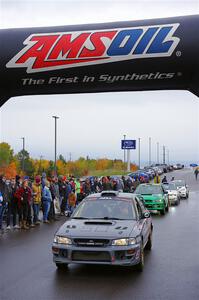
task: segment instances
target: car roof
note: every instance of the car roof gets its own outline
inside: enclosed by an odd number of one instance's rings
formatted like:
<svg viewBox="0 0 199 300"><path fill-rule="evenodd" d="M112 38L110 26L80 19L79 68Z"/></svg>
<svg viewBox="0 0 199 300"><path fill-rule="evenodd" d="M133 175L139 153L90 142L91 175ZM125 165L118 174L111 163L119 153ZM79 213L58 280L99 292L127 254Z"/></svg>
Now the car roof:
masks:
<svg viewBox="0 0 199 300"><path fill-rule="evenodd" d="M162 186L162 184L160 183L143 183L139 185L138 184L138 188L140 186Z"/></svg>
<svg viewBox="0 0 199 300"><path fill-rule="evenodd" d="M113 199L116 198L118 200L131 200L135 199L136 195L135 194L122 192L115 191L109 190L111 191L102 191L101 193L97 193L88 195L85 199L90 200L96 199L100 199L108 197Z"/></svg>

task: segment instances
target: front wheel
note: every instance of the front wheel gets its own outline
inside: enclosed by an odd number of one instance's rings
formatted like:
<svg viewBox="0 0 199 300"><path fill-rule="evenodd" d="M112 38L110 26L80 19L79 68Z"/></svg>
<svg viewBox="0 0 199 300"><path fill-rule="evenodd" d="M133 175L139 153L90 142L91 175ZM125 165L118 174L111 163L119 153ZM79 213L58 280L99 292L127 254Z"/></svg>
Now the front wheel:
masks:
<svg viewBox="0 0 199 300"><path fill-rule="evenodd" d="M145 249L150 251L152 248L152 231L149 235L147 243L145 247Z"/></svg>
<svg viewBox="0 0 199 300"><path fill-rule="evenodd" d="M140 252L140 260L139 264L136 265L136 270L140 272L142 272L144 268L144 252L143 245L141 245Z"/></svg>
<svg viewBox="0 0 199 300"><path fill-rule="evenodd" d="M163 215L165 215L165 208L161 210L160 209L160 214Z"/></svg>
<svg viewBox="0 0 199 300"><path fill-rule="evenodd" d="M56 266L58 270L66 270L68 266L68 264L64 263L66 264L60 263L56 263Z"/></svg>

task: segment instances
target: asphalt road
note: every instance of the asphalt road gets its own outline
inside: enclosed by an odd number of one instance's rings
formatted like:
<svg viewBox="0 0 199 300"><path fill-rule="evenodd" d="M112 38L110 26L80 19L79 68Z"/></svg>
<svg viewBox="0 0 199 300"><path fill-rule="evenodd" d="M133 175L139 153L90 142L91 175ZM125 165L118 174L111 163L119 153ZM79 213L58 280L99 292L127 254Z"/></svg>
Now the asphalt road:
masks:
<svg viewBox="0 0 199 300"><path fill-rule="evenodd" d="M38 228L32 229L28 231L10 232L5 234L0 239L0 300L59 300L63 299L72 300L80 299L91 300L128 299L143 300L162 300L170 299L192 300L199 299L199 179L196 183L192 170L184 170L171 173L166 177L171 178L172 174L176 178L185 178L190 188L190 196L188 200L182 200L180 206L176 207L171 207L170 211L166 216L153 215L153 221L154 225L153 248L151 252L146 254L145 261L145 269L143 273L140 273L123 268L104 266L94 266L70 265L67 271L58 272L52 262L51 245L54 233L64 220L59 221L49 225L44 223Z"/></svg>

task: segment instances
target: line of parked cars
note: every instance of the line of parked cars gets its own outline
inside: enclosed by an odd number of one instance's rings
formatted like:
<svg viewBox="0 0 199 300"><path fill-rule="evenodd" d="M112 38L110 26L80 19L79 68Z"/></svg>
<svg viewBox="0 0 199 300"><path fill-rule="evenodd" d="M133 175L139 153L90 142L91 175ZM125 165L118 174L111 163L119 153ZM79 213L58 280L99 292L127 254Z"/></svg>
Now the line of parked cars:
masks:
<svg viewBox="0 0 199 300"><path fill-rule="evenodd" d="M156 211L160 212L161 215L165 215L165 213L169 211L169 206L175 204L173 205L178 205L180 204L180 200L183 198L187 199L189 196L189 188L185 181L183 180L172 180L171 182L159 184L147 183L139 185L134 192L136 194L140 195L141 199L143 200L144 204L149 211Z"/></svg>
<svg viewBox="0 0 199 300"><path fill-rule="evenodd" d="M139 181L147 183L154 178L156 174L161 175L164 173L167 173L172 171L175 169L173 165L163 164L158 164L154 165L148 166L133 172L132 172L127 175L134 179L138 179ZM176 164L179 165L181 164Z"/></svg>

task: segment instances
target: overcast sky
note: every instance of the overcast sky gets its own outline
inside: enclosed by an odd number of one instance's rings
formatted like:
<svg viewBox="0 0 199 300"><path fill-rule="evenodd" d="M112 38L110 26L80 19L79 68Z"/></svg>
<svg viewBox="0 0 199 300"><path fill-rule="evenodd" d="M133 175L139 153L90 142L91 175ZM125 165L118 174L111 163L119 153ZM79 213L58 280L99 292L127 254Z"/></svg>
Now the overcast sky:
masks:
<svg viewBox="0 0 199 300"><path fill-rule="evenodd" d="M141 160L148 161L148 138L152 137L152 160L156 162L156 146L159 141L162 150L163 143L169 149L171 161L199 161L199 99L187 91L155 91L153 92L135 92L69 95L33 96L11 98L0 110L0 141L9 142L16 152L22 149L22 137L26 137L26 148L34 158L41 156L52 160L54 156L54 122L51 115L58 115L58 153L62 153L68 160L70 151L73 159L88 155L93 158L103 157L116 158L123 158L123 154L120 148L120 141L124 134L133 139L141 138ZM199 14L199 1L182 1L178 0L156 1L147 0L143 1L115 1L111 0L101 1L92 0L88 1L32 0L12 0L0 0L0 28L26 27L94 23L166 17L195 14ZM131 152L132 161L137 161L137 150Z"/></svg>

